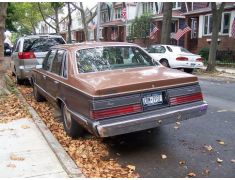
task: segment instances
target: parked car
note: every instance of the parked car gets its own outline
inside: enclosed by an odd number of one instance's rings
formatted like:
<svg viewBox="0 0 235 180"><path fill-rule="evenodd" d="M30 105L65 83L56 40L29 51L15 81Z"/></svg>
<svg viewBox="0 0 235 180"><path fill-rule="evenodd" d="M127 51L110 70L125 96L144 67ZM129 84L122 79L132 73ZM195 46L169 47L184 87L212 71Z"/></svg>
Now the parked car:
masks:
<svg viewBox="0 0 235 180"><path fill-rule="evenodd" d="M40 67L44 58L49 50L51 46L57 45L60 44L65 44L65 42L61 35L31 35L29 36L25 36L18 39L15 45L15 47L12 55L12 59L14 63L12 67L12 71L13 73L16 77L16 81L18 84L22 84L25 80L30 78L31 74L31 70L34 68Z"/></svg>
<svg viewBox="0 0 235 180"><path fill-rule="evenodd" d="M199 55L191 53L186 49L182 47L178 46L170 45L164 45L158 44L160 45L153 45L149 47L146 49L149 54L157 61L161 63L163 65L167 67L180 69L184 69L185 72L192 73L195 68L201 68L203 67L203 63L202 63L204 59Z"/></svg>
<svg viewBox="0 0 235 180"><path fill-rule="evenodd" d="M52 47L43 62L42 69L33 69L32 74L33 93L36 101L43 101L45 98L60 108L62 113L64 128L68 135L75 137L82 135L85 129L97 136L102 137L107 137L153 128L159 126L200 116L206 113L207 107L207 103L203 101L202 92L197 77L193 75L176 70L167 68L154 61L150 55L137 45L129 43L120 43L97 42L95 43L83 43L71 45L60 45Z"/></svg>
<svg viewBox="0 0 235 180"><path fill-rule="evenodd" d="M4 56L11 56L12 51L11 47L8 43L4 43Z"/></svg>

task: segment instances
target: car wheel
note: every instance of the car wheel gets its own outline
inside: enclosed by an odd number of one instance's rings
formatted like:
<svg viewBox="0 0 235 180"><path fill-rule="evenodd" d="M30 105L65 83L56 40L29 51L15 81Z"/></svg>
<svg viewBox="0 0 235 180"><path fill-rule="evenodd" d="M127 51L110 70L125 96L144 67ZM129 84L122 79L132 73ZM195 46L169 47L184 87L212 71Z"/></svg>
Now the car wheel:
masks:
<svg viewBox="0 0 235 180"><path fill-rule="evenodd" d="M192 74L194 69L190 68L184 68L184 72Z"/></svg>
<svg viewBox="0 0 235 180"><path fill-rule="evenodd" d="M66 106L67 105L62 104L61 107L64 128L66 132L70 137L75 138L83 135L84 133L84 128L79 125L73 118L71 114L68 110Z"/></svg>
<svg viewBox="0 0 235 180"><path fill-rule="evenodd" d="M21 79L16 75L15 74L16 84L23 85L24 83L24 79Z"/></svg>
<svg viewBox="0 0 235 180"><path fill-rule="evenodd" d="M168 62L165 58L164 60L161 60L160 62L163 66L168 67L170 67Z"/></svg>
<svg viewBox="0 0 235 180"><path fill-rule="evenodd" d="M41 102L45 101L44 97L38 92L38 89L36 85L33 85L33 93L34 97L37 102Z"/></svg>

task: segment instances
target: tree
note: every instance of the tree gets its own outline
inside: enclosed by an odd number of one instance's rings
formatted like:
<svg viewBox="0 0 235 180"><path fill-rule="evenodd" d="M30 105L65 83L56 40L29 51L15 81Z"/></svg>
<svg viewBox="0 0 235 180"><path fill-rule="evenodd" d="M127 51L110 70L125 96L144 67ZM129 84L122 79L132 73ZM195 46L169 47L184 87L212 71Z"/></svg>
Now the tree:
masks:
<svg viewBox="0 0 235 180"><path fill-rule="evenodd" d="M37 7L35 10L36 3L22 2L12 2L11 5L14 10L14 17L17 17L13 19L14 21L13 23L18 32L21 32L22 29L24 32L36 34L36 29L38 22L40 22L42 19L38 11L37 12Z"/></svg>
<svg viewBox="0 0 235 180"><path fill-rule="evenodd" d="M69 2L67 3L68 9L68 43L72 43L71 34L71 27L72 21L71 14L70 3Z"/></svg>
<svg viewBox="0 0 235 180"><path fill-rule="evenodd" d="M97 5L93 7L93 8L89 10L88 8L86 12L84 9L83 4L84 3L80 2L80 6L76 5L78 4L72 3L71 3L76 9L80 11L82 20L83 28L84 29L85 41L89 41L88 32L88 25L94 18L97 14L97 11L92 12L94 8L96 8ZM86 13L87 12L89 13Z"/></svg>
<svg viewBox="0 0 235 180"><path fill-rule="evenodd" d="M5 84L4 77L5 69L3 64L4 62L4 38L5 26L5 22L7 15L7 9L8 3L6 2L0 2L0 95L5 93Z"/></svg>
<svg viewBox="0 0 235 180"><path fill-rule="evenodd" d="M225 4L224 2L220 4L216 5L216 2L211 2L212 12L212 25L213 29L212 30L212 38L210 46L208 62L208 65L206 71L211 72L215 71L216 59L216 53L218 45L217 39L218 41L218 35L221 21L223 9L224 9Z"/></svg>
<svg viewBox="0 0 235 180"><path fill-rule="evenodd" d="M173 3L171 2L164 2L163 5L163 18L161 34L161 44L170 44L170 37L171 29L172 13Z"/></svg>
<svg viewBox="0 0 235 180"><path fill-rule="evenodd" d="M11 2L8 2L7 13L7 17L5 22L6 24L6 29L10 31L16 32L17 30L14 24L14 22L16 22L17 21L19 17L15 15L16 8L15 7Z"/></svg>
<svg viewBox="0 0 235 180"><path fill-rule="evenodd" d="M60 32L59 25L64 19L63 18L60 22L59 19L59 13L62 12L62 8L64 7L64 3L60 2L56 2L40 3L39 2L37 3L39 11L44 22L58 33ZM49 22L48 22L47 18L50 18L54 22L53 24Z"/></svg>
<svg viewBox="0 0 235 180"><path fill-rule="evenodd" d="M143 40L144 45L150 33L151 16L150 14L143 14L142 16L138 17L136 17L131 25L131 27L130 34L128 38L131 39L140 38L144 39Z"/></svg>

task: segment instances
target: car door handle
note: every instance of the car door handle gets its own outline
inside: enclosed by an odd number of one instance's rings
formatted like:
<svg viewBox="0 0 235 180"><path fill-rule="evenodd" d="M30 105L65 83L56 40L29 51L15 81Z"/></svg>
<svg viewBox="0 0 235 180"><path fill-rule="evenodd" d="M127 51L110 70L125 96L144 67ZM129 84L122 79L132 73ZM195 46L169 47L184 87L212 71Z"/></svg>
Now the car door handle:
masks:
<svg viewBox="0 0 235 180"><path fill-rule="evenodd" d="M58 81L54 80L54 83L56 84L60 83Z"/></svg>
<svg viewBox="0 0 235 180"><path fill-rule="evenodd" d="M43 78L46 79L46 75L43 75Z"/></svg>

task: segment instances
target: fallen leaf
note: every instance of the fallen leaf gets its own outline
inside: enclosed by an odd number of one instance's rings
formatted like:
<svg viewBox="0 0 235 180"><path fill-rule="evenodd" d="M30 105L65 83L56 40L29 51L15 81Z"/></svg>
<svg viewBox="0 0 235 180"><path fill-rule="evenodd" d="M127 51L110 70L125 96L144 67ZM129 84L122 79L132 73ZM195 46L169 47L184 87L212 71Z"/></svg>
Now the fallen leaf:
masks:
<svg viewBox="0 0 235 180"><path fill-rule="evenodd" d="M178 125L182 124L180 122L176 122L177 126Z"/></svg>
<svg viewBox="0 0 235 180"><path fill-rule="evenodd" d="M210 170L206 168L206 170L205 168L203 172L206 176L207 175L210 173Z"/></svg>
<svg viewBox="0 0 235 180"><path fill-rule="evenodd" d="M25 158L17 156L18 155L12 154L10 157L11 160L17 161L21 161L25 160Z"/></svg>
<svg viewBox="0 0 235 180"><path fill-rule="evenodd" d="M191 172L186 175L189 177L196 177L196 174L192 172Z"/></svg>
<svg viewBox="0 0 235 180"><path fill-rule="evenodd" d="M11 163L7 165L7 167L14 168L16 168L16 165Z"/></svg>
<svg viewBox="0 0 235 180"><path fill-rule="evenodd" d="M167 157L165 154L161 154L161 158L164 159L168 158Z"/></svg>
<svg viewBox="0 0 235 180"><path fill-rule="evenodd" d="M27 125L22 125L21 127L22 129L26 129L31 128Z"/></svg>
<svg viewBox="0 0 235 180"><path fill-rule="evenodd" d="M221 140L216 140L219 144L224 145L225 145L225 142Z"/></svg>
<svg viewBox="0 0 235 180"><path fill-rule="evenodd" d="M127 165L127 169L128 168L131 170L135 171L135 166L131 165Z"/></svg>
<svg viewBox="0 0 235 180"><path fill-rule="evenodd" d="M205 145L204 147L209 151L212 151L213 150L212 146L208 145L210 146Z"/></svg>
<svg viewBox="0 0 235 180"><path fill-rule="evenodd" d="M222 159L218 158L217 157L217 162L220 163L224 162L223 161Z"/></svg>
<svg viewBox="0 0 235 180"><path fill-rule="evenodd" d="M180 161L179 163L180 165L184 165L185 163L185 161Z"/></svg>
<svg viewBox="0 0 235 180"><path fill-rule="evenodd" d="M174 129L179 129L179 127L178 126L174 126Z"/></svg>
<svg viewBox="0 0 235 180"><path fill-rule="evenodd" d="M234 163L235 163L235 159L232 159L231 162Z"/></svg>

